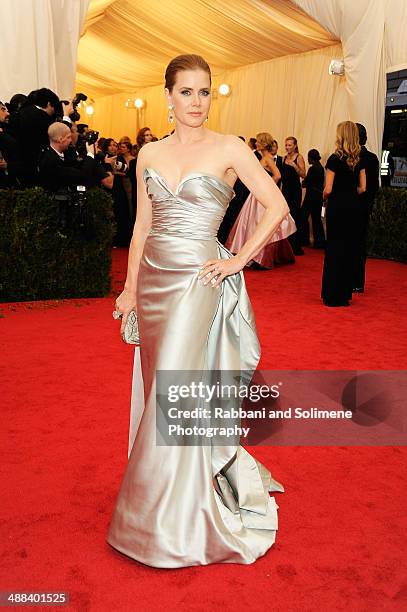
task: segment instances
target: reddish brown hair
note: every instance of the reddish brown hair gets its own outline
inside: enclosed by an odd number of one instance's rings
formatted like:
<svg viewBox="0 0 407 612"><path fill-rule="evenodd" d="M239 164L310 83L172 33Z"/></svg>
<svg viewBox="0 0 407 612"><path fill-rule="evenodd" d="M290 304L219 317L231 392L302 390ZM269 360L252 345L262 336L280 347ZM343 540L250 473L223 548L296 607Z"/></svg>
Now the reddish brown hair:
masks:
<svg viewBox="0 0 407 612"><path fill-rule="evenodd" d="M145 143L145 139L144 141L145 135L145 134L147 131L151 131L149 127L145 127L140 129L137 135L136 140L138 147L141 148Z"/></svg>
<svg viewBox="0 0 407 612"><path fill-rule="evenodd" d="M211 84L211 71L209 65L201 56L193 54L186 54L184 55L180 55L171 60L166 69L165 76L165 87L171 92L174 86L176 80L176 76L179 71L194 70L204 70L208 75Z"/></svg>

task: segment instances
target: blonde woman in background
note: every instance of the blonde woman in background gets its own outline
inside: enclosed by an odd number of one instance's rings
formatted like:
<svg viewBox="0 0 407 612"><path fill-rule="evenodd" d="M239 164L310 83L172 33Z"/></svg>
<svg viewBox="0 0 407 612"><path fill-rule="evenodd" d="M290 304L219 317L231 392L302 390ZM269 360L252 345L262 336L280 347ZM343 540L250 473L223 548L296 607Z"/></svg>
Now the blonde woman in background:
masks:
<svg viewBox="0 0 407 612"><path fill-rule="evenodd" d="M342 306L350 306L349 301L352 297L353 270L357 263L358 242L361 238L360 229L362 205L359 195L366 191L366 176L359 141L359 133L356 124L350 121L345 121L337 125L335 152L328 159L326 165L326 180L323 198L326 203L327 238L323 272L321 296L325 305L333 307Z"/></svg>
<svg viewBox="0 0 407 612"><path fill-rule="evenodd" d="M290 263L294 263L295 257L287 236L296 231L296 227L291 217L287 218L281 225L279 231L271 237L269 242L254 256L248 265L257 266L267 269L271 269L276 265ZM245 242L249 239L264 214L264 208L256 199L252 193L250 193L241 210L224 245L233 253L237 253ZM275 141L271 134L262 131L256 135L256 149L261 155L260 163L278 185L281 176L271 152Z"/></svg>
<svg viewBox="0 0 407 612"><path fill-rule="evenodd" d="M294 136L290 136L285 139L285 144L286 154L283 160L282 166L282 192L289 206L291 214L298 228L300 228L302 223L301 205L302 197L301 179L305 178L306 174L305 163L303 156L299 153L298 142ZM299 233L297 230L289 239L295 255L304 255L304 251L301 247Z"/></svg>

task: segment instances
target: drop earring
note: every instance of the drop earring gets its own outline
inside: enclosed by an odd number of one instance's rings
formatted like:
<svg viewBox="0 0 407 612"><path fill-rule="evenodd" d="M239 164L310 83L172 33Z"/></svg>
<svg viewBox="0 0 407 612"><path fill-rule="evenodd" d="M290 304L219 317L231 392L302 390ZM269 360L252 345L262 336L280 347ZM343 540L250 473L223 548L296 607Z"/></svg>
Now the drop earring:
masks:
<svg viewBox="0 0 407 612"><path fill-rule="evenodd" d="M168 121L171 125L174 121L174 115L172 111L173 111L173 106L170 104L168 107Z"/></svg>

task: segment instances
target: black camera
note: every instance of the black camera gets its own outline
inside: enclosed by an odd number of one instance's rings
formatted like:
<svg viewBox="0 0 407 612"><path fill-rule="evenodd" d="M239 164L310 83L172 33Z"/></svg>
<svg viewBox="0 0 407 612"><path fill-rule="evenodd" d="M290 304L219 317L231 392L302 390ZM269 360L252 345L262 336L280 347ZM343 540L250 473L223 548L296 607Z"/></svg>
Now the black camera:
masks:
<svg viewBox="0 0 407 612"><path fill-rule="evenodd" d="M83 159L87 156L86 144L92 145L96 143L99 137L99 132L92 130L88 130L86 134L82 133L79 134L78 141L76 147L79 156Z"/></svg>
<svg viewBox="0 0 407 612"><path fill-rule="evenodd" d="M87 144L91 145L96 143L99 137L99 132L94 130L88 130L88 132L84 136L84 140L85 140Z"/></svg>
<svg viewBox="0 0 407 612"><path fill-rule="evenodd" d="M87 197L86 187L82 185L78 185L75 187L65 187L60 189L53 195L59 206L59 225L61 233L70 232L76 233L86 239L92 239L92 233L89 224L89 220L86 207Z"/></svg>
<svg viewBox="0 0 407 612"><path fill-rule="evenodd" d="M81 101L86 101L88 96L82 93L76 93L72 101L73 111L69 116L72 122L76 122L80 120L80 115L77 111L77 107ZM63 101L63 102L67 103L67 101Z"/></svg>

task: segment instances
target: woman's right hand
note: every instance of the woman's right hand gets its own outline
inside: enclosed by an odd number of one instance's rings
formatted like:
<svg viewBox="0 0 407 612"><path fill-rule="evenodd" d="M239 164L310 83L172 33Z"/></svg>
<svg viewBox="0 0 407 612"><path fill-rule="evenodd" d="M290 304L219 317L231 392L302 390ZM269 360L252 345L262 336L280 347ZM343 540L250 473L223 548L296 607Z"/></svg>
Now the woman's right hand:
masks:
<svg viewBox="0 0 407 612"><path fill-rule="evenodd" d="M120 334L124 334L124 329L126 324L128 315L132 311L136 311L136 291L131 291L125 288L122 292L117 298L115 302L116 311L122 314Z"/></svg>

